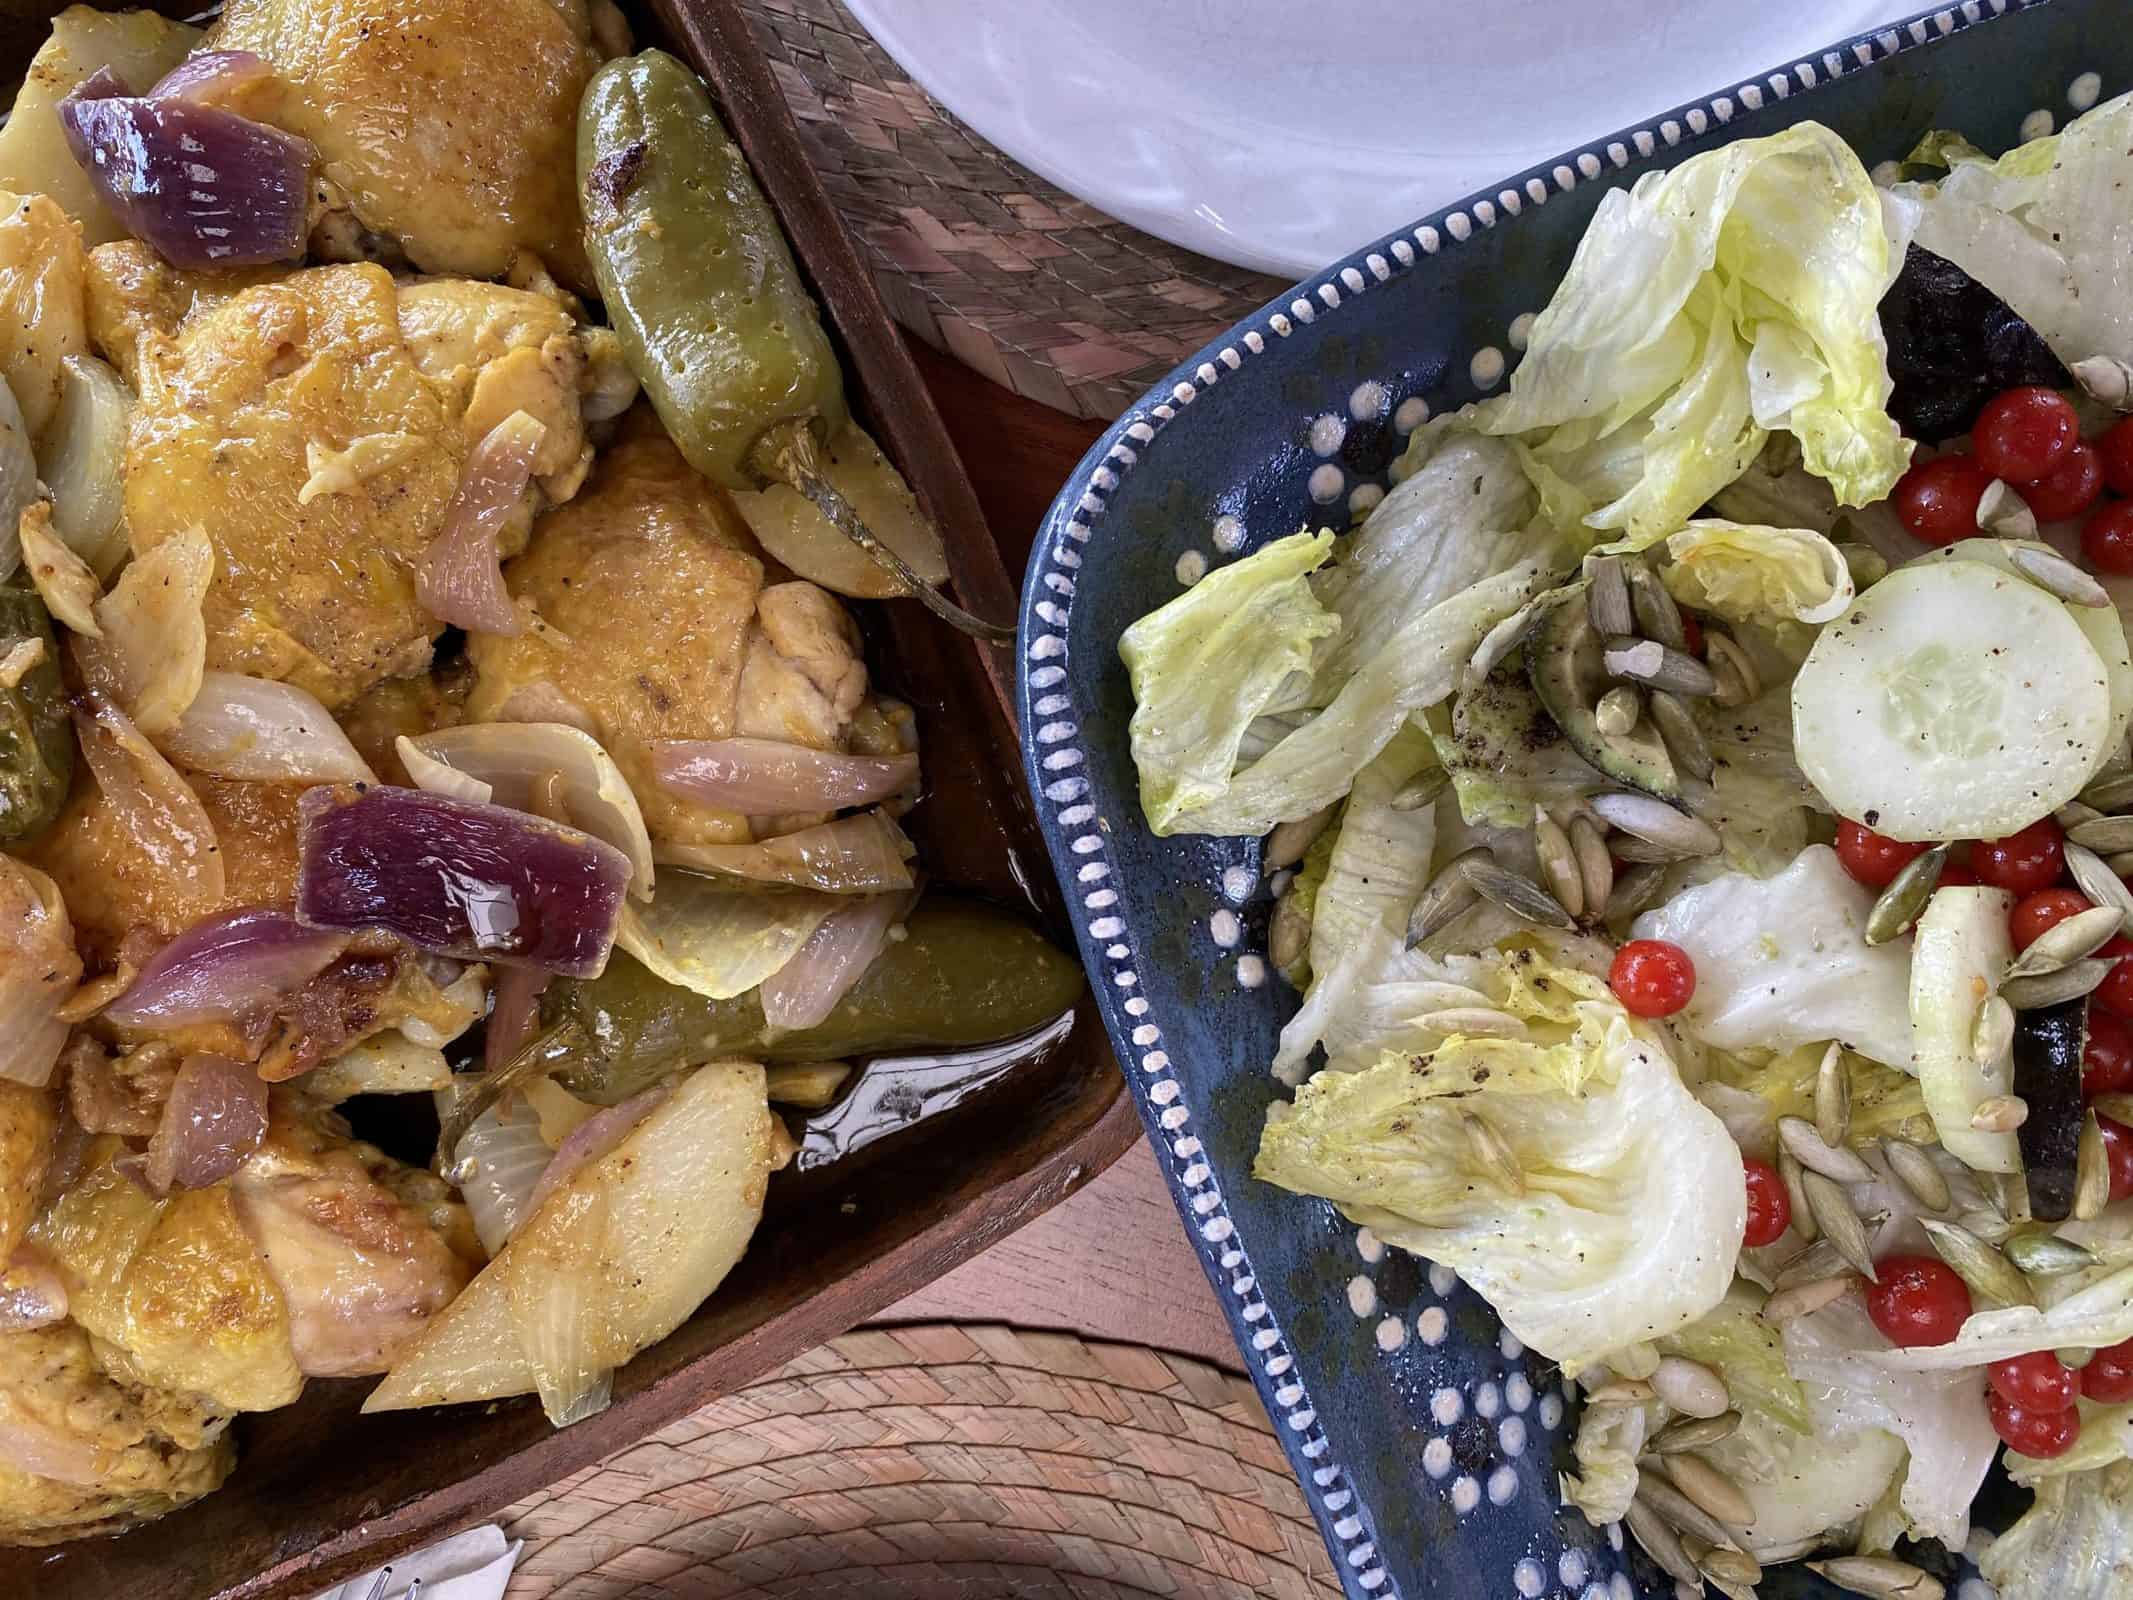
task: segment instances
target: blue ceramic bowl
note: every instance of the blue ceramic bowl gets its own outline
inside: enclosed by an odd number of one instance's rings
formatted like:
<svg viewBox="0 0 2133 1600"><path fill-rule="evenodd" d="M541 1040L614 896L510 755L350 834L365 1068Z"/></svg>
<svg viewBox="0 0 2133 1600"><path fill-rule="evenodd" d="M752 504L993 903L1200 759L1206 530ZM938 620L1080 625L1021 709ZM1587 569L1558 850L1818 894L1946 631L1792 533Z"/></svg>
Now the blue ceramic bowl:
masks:
<svg viewBox="0 0 2133 1600"><path fill-rule="evenodd" d="M2133 85L2133 39L2120 0L1968 0L1744 81L1542 166L1356 253L1234 327L1134 405L1086 456L1050 511L1028 569L1021 619L1019 687L1028 776L1114 1046L1242 1354L1306 1489L1349 1595L1617 1599L1673 1592L1614 1527L1598 1531L1558 1505L1557 1475L1574 1421L1570 1388L1446 1271L1380 1245L1324 1204L1253 1182L1249 1166L1275 1085L1265 1068L1296 998L1261 958L1269 902L1255 841L1152 837L1143 823L1126 735L1132 704L1115 643L1129 622L1180 592L1181 574L1312 523L1340 525L1375 502L1405 435L1428 411L1458 406L1499 386L1531 312L1546 301L1605 189L1732 140L1819 118L1874 162L1901 157L1929 127L1955 127L1989 149L2012 144ZM1835 1593L1800 1571L1764 1593Z"/></svg>

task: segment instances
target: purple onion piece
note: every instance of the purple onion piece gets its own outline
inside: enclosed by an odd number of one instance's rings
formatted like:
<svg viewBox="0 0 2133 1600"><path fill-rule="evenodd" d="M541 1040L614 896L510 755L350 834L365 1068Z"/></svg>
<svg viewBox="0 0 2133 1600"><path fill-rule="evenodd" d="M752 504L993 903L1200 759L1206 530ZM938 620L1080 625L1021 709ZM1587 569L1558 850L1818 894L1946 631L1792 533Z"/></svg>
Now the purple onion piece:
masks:
<svg viewBox="0 0 2133 1600"><path fill-rule="evenodd" d="M871 757L850 755L760 738L738 737L714 740L658 741L651 745L655 775L664 788L691 800L757 815L835 809L873 803L896 795L916 780L919 770L918 756Z"/></svg>
<svg viewBox="0 0 2133 1600"><path fill-rule="evenodd" d="M264 908L244 908L204 920L185 930L148 960L133 985L103 1011L104 1018L122 1027L167 1028L208 1022L240 1020L276 1004L314 978L339 956L347 944L346 936L305 927L287 912Z"/></svg>
<svg viewBox="0 0 2133 1600"><path fill-rule="evenodd" d="M155 1134L151 1136L141 1177L152 1194L207 1187L230 1176L262 1142L268 1125L268 1090L250 1066L222 1055L204 1054L188 1057L176 1075Z"/></svg>
<svg viewBox="0 0 2133 1600"><path fill-rule="evenodd" d="M602 972L616 933L630 871L627 856L597 838L522 812L392 786L314 786L300 800L298 919L310 926L346 930L383 929L424 950L471 960L535 967L571 976L592 977Z"/></svg>
<svg viewBox="0 0 2133 1600"><path fill-rule="evenodd" d="M111 66L103 65L76 85L66 98L82 100L95 100L131 96L130 88Z"/></svg>
<svg viewBox="0 0 2133 1600"><path fill-rule="evenodd" d="M103 199L128 230L182 269L212 269L299 259L303 255L313 148L304 140L218 107L111 94L98 75L63 98L57 110L70 150Z"/></svg>

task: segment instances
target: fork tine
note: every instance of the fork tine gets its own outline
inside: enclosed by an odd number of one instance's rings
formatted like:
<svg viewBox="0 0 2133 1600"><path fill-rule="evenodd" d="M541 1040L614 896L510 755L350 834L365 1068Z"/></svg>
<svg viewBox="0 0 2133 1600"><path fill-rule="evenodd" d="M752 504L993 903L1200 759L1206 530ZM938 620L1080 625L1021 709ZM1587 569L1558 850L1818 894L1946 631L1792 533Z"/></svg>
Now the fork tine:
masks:
<svg viewBox="0 0 2133 1600"><path fill-rule="evenodd" d="M387 1566L379 1571L367 1595L364 1600L382 1600L390 1579L391 1567Z"/></svg>
<svg viewBox="0 0 2133 1600"><path fill-rule="evenodd" d="M422 1578L413 1579L401 1600L418 1600L423 1587L423 1582Z"/></svg>

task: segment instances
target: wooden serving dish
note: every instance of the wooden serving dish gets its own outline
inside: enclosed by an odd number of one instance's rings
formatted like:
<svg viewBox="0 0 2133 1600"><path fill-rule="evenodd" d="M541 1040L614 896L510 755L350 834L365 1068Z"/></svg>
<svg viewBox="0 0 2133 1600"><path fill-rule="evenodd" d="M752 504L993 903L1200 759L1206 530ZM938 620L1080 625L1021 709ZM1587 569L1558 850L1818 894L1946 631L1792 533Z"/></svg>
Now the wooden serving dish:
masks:
<svg viewBox="0 0 2133 1600"><path fill-rule="evenodd" d="M362 1417L358 1407L375 1380L313 1381L294 1407L239 1419L240 1465L223 1489L185 1510L124 1535L39 1550L0 1549L0 1595L51 1600L267 1600L309 1594L465 1526L625 1446L856 1324L1031 1220L1112 1163L1141 1133L1093 1008L1086 1000L1064 1042L968 1102L819 1173L775 1179L767 1215L739 1268L686 1325L618 1373L610 1409L559 1432L530 1400ZM944 532L959 598L987 617L1012 617L1016 592L937 412L815 173L736 0L659 0L630 10L640 42L673 49L706 77L775 207L842 351L853 404ZM1005 710L1013 666L1007 651L975 646L911 603L859 607L876 680L918 708L930 794L906 821L932 880L1033 909L1066 949L1073 945L1021 781L1016 739ZM0 80L17 80L62 0L19 0L0 16ZM199 4L160 0L170 14L197 13Z"/></svg>

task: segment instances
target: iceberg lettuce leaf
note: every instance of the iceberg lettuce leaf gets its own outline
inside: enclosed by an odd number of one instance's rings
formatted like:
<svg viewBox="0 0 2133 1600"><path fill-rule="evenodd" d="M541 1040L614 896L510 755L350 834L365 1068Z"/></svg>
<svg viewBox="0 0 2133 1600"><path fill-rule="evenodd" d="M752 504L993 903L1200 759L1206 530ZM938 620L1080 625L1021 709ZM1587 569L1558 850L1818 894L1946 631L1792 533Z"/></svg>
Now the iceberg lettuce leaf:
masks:
<svg viewBox="0 0 2133 1600"><path fill-rule="evenodd" d="M1666 541L1671 561L1660 571L1667 588L1678 602L1734 622L1770 625L1789 623L1821 624L1841 615L1857 594L1850 571L1836 547L1820 533L1809 529L1751 525L1716 518L1694 520Z"/></svg>
<svg viewBox="0 0 2133 1600"><path fill-rule="evenodd" d="M1984 1577L1996 1587L2000 1600L2113 1600L2133 1590L2133 1462L2120 1462L2096 1471L2049 1478L2039 1484L2034 1505L1986 1551L1978 1564Z"/></svg>

